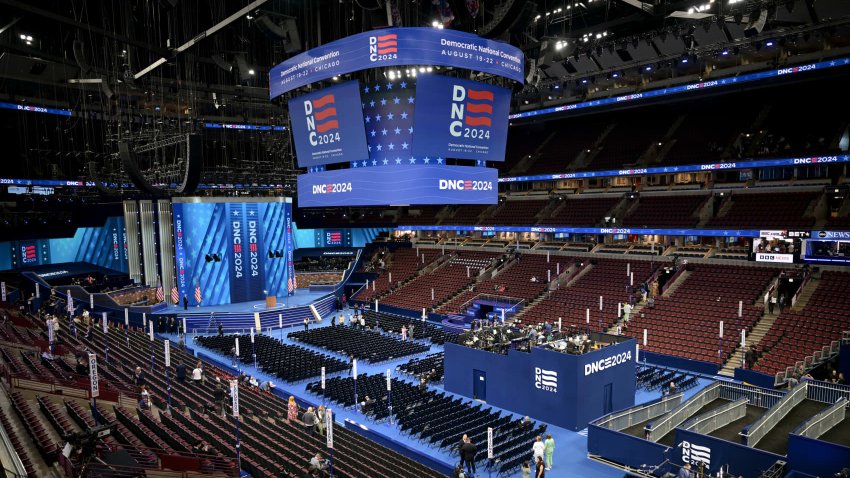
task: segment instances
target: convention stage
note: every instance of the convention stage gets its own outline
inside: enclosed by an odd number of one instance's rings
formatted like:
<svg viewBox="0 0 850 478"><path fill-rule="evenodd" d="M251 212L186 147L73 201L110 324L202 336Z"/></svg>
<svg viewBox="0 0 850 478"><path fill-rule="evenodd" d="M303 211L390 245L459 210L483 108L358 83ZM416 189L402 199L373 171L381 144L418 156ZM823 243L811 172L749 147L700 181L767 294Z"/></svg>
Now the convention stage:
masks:
<svg viewBox="0 0 850 478"><path fill-rule="evenodd" d="M307 306L319 300L328 295L327 291L313 292L307 289L297 289L293 296L285 297L278 297L277 302L277 307L273 308L267 308L264 300L253 301L216 305L211 306L189 307L185 311L182 305L176 306L172 305L153 314L154 315L175 315L226 313L243 313L264 312L276 310L282 311L294 307Z"/></svg>

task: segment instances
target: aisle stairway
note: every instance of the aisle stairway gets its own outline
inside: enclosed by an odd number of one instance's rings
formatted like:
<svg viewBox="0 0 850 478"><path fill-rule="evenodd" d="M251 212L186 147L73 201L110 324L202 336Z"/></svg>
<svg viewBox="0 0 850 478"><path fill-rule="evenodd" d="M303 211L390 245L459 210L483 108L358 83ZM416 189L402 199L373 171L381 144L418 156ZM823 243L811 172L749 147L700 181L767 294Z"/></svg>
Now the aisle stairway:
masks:
<svg viewBox="0 0 850 478"><path fill-rule="evenodd" d="M673 283L666 288L661 295L664 297L668 297L672 295L676 291L680 285L684 283L691 274L691 272L687 270L684 270L675 278Z"/></svg>
<svg viewBox="0 0 850 478"><path fill-rule="evenodd" d="M779 314L769 314L766 310L765 313L752 330L746 337L747 348L741 348L740 346L724 365L718 374L730 377L734 376L734 369L742 366L744 353L750 345L754 345L758 346L761 341L772 327Z"/></svg>
<svg viewBox="0 0 850 478"><path fill-rule="evenodd" d="M12 431L18 436L33 464L39 477L54 478L60 478L64 475L54 466L48 467L45 462L31 438L28 430L14 411L7 393L5 384L3 384L4 391L0 395L0 405L11 424ZM33 410L38 409L36 405Z"/></svg>

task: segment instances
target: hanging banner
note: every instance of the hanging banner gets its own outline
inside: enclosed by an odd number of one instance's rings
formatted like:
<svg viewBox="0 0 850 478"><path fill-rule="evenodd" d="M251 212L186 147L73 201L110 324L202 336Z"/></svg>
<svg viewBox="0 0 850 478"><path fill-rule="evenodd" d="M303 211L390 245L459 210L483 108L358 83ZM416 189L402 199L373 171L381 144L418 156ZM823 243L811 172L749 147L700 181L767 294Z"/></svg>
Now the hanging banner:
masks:
<svg viewBox="0 0 850 478"><path fill-rule="evenodd" d="M326 432L327 446L329 449L333 449L333 414L332 409L326 409Z"/></svg>
<svg viewBox="0 0 850 478"><path fill-rule="evenodd" d="M455 30L420 27L375 30L349 36L294 56L272 68L269 73L270 99L297 88L319 81L366 69L406 65L429 65L453 67L493 74L524 83L524 55L520 49L509 44L482 38L473 34Z"/></svg>

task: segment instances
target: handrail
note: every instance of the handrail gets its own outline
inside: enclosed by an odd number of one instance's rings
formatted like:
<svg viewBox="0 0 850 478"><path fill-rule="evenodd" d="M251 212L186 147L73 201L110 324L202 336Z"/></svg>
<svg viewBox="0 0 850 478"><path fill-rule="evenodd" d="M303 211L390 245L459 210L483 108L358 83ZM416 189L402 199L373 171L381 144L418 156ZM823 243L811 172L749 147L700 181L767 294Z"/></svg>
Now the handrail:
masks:
<svg viewBox="0 0 850 478"><path fill-rule="evenodd" d="M639 407L634 407L617 412L592 423L595 425L614 430L619 431L633 425L656 417L668 412L678 406L681 402L683 397L683 392L678 393L666 396L658 400ZM625 424L619 423L625 418Z"/></svg>
<svg viewBox="0 0 850 478"><path fill-rule="evenodd" d="M0 438L2 441L3 445L6 449L8 454L11 458L15 470L11 470L18 476L24 477L27 476L27 472L20 458L4 428L0 426Z"/></svg>
<svg viewBox="0 0 850 478"><path fill-rule="evenodd" d="M740 398L740 399L730 402L706 413L695 417L682 424L680 428L702 434L708 434L718 429L744 417L746 414L746 407L749 403L749 398ZM725 419L718 421L717 418L725 414Z"/></svg>
<svg viewBox="0 0 850 478"><path fill-rule="evenodd" d="M700 408L709 402L719 398L721 385L721 382L715 382L696 394L688 400L672 410L655 423L649 423L645 428L647 438L651 441L656 442L695 413Z"/></svg>
<svg viewBox="0 0 850 478"><path fill-rule="evenodd" d="M780 421L797 405L807 398L808 382L802 382L785 396L766 413L750 426L739 433L744 439L747 446L753 447Z"/></svg>
<svg viewBox="0 0 850 478"><path fill-rule="evenodd" d="M803 436L810 438L816 439L828 431L833 427L845 419L848 400L842 397L836 403L809 419L792 432L792 434ZM824 427L820 424L826 420L831 420Z"/></svg>

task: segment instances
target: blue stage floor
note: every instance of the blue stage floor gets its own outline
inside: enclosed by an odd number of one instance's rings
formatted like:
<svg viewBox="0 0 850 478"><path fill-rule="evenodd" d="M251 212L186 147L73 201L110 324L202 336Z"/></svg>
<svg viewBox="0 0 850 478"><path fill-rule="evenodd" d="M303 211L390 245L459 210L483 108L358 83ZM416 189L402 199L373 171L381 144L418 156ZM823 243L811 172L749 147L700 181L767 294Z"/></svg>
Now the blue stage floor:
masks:
<svg viewBox="0 0 850 478"><path fill-rule="evenodd" d="M267 310L265 300L244 302L211 306L189 307L185 312L190 313L244 312L258 312ZM288 297L279 297L277 300L277 306L275 310L287 307L302 306L310 304L327 295L329 292L311 292L307 289L297 289L295 295ZM170 306L153 314L158 315L179 313L183 313L184 310L182 306Z"/></svg>
<svg viewBox="0 0 850 478"><path fill-rule="evenodd" d="M586 429L580 432L575 432L549 425L548 432L552 434L555 443L554 468L546 473L547 478L588 477L611 478L622 478L623 472L588 459ZM459 461L455 455L422 443L415 438L401 433L398 428L386 423L375 423L358 412L342 409L331 404L337 422L342 422L346 419L352 420L380 433L389 438L410 448L423 451L432 458L451 466ZM243 366L242 370L249 375L254 375L262 382L272 379L280 390L314 403L321 403L321 398L306 391L307 381L294 383L283 382L260 371L251 366ZM396 373L395 368L415 357L422 357L428 354L415 355L378 364L358 363L358 373L374 374L379 373L384 374L388 368L393 371L393 376L404 379L408 376ZM193 339L187 340L187 345L206 354L219 357L220 362L230 363L230 359L196 344ZM643 403L659 397L659 392L638 391L636 395L636 403ZM297 342L298 345L347 360L345 356ZM710 383L710 380L700 380L700 385L686 392L686 399ZM282 336L284 343L296 343L287 338L285 333L296 329L283 329ZM429 353L442 352L442 346L432 345ZM478 469L477 478L492 476L484 470ZM281 338L281 330L275 330L271 335L275 338ZM442 384L428 386L436 390L443 391ZM321 324L315 327L329 326L329 316ZM510 476L520 477L522 473L518 470ZM346 375L347 372L327 375L330 376ZM478 444L481 448L487 444ZM532 452L529 448L529 459ZM504 409L504 413L512 413ZM518 418L522 416L512 414Z"/></svg>

